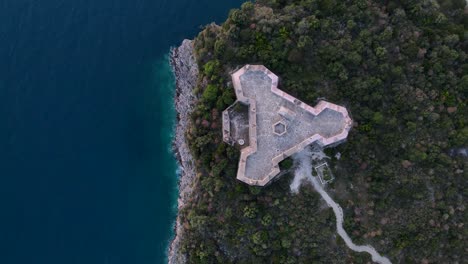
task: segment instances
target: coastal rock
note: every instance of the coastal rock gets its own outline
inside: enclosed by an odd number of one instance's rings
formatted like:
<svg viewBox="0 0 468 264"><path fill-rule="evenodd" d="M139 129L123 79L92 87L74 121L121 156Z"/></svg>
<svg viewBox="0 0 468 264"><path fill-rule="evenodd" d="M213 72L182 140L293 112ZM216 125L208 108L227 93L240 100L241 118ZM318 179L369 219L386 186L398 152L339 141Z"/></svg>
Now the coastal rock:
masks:
<svg viewBox="0 0 468 264"><path fill-rule="evenodd" d="M192 193L193 184L196 177L196 172L193 159L188 146L185 132L189 129L190 121L190 116L192 112L196 98L193 91L197 83L198 75L198 66L194 56L193 41L189 40L184 40L180 47L171 50L171 65L175 76L176 82L175 106L177 113L177 123L175 136L173 144L173 149L178 160L180 169L179 184L178 211L185 207ZM178 264L187 262L185 255L180 252L181 243L184 235L184 228L181 222L180 215L178 215L175 226L175 236L169 248L168 261L169 264Z"/></svg>

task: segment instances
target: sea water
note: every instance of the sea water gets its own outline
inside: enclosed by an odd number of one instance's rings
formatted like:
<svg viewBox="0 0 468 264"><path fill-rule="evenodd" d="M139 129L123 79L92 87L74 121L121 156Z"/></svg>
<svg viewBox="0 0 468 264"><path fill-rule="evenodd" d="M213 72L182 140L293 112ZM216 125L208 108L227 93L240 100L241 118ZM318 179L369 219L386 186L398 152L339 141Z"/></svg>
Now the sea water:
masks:
<svg viewBox="0 0 468 264"><path fill-rule="evenodd" d="M230 8L239 7L242 1L176 0L0 0L0 264L66 264L165 263L167 247L172 236L176 210L177 186L176 163L170 148L175 119L173 104L174 81L168 62L169 47L180 44L183 38L193 38L204 24L225 19Z"/></svg>

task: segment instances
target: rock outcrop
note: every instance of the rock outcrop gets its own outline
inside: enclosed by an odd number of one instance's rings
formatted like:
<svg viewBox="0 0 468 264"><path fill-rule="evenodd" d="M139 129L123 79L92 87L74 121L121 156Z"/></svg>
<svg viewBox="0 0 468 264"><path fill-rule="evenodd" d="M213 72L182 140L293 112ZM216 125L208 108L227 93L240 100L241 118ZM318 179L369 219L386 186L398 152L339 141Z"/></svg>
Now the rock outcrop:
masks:
<svg viewBox="0 0 468 264"><path fill-rule="evenodd" d="M176 85L175 106L177 113L177 123L175 137L173 144L173 148L180 167L178 208L178 212L183 209L192 193L192 189L196 174L193 158L190 152L185 135L190 125L190 116L192 112L196 98L193 91L197 83L198 73L198 66L194 56L193 41L189 40L184 40L180 47L171 50L171 64L176 80ZM169 248L168 259L168 264L179 264L187 262L185 256L180 251L181 244L184 234L184 230L179 213L175 225L175 236Z"/></svg>

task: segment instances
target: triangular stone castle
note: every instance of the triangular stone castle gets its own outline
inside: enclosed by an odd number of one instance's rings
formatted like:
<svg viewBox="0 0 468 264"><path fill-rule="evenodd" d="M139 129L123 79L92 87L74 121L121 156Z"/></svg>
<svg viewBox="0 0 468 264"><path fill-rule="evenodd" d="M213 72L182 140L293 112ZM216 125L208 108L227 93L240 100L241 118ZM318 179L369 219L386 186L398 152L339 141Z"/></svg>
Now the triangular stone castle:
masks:
<svg viewBox="0 0 468 264"><path fill-rule="evenodd" d="M238 179L250 185L264 186L269 182L280 172L278 163L293 154L302 150L308 145L315 142L325 147L334 144L339 144L345 140L352 125L352 121L347 111L344 107L321 100L314 108L277 88L278 82L278 77L262 65L246 65L232 74L232 79L237 101L223 112L223 139L226 143L239 146L241 153L237 175Z"/></svg>

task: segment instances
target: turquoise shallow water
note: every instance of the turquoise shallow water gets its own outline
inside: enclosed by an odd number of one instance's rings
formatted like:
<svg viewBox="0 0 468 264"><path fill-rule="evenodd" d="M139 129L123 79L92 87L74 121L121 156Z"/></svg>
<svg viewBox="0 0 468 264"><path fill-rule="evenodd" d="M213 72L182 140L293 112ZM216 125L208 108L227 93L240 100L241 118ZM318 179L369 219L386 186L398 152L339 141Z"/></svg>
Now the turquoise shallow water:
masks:
<svg viewBox="0 0 468 264"><path fill-rule="evenodd" d="M0 110L0 205L2 209L0 220L0 264L83 264L165 263L166 248L173 233L177 192L176 163L170 149L175 116L173 105L174 82L167 56L170 46L178 45L184 38L193 38L202 24L224 20L230 8L239 6L242 1L144 0L103 0L99 1L83 0L70 1L54 0L0 0Z"/></svg>

